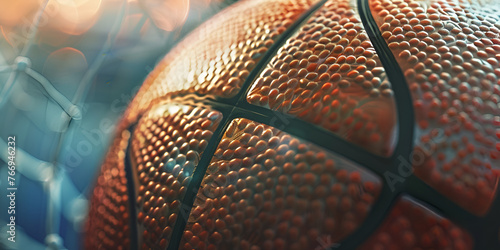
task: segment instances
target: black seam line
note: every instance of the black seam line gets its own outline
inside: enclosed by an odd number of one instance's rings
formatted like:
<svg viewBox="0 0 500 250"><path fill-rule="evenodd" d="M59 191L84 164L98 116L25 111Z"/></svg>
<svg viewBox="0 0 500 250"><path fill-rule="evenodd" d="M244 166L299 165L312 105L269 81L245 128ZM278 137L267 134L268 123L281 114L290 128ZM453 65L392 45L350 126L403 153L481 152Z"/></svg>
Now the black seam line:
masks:
<svg viewBox="0 0 500 250"><path fill-rule="evenodd" d="M387 185L383 185L383 187L379 196L376 201L370 209L370 212L366 215L365 220L360 223L354 232L353 232L343 239L338 243L329 247L332 249L347 250L356 249L360 245L365 242L382 223L385 219L391 212L396 200L400 197L401 193L397 192L397 193L392 192Z"/></svg>
<svg viewBox="0 0 500 250"><path fill-rule="evenodd" d="M500 208L500 195L497 193L500 192L500 187L497 187L496 199L492 203L490 209L486 215L486 216L482 218L481 222L474 228L481 227L485 228L483 235L477 235L476 237L477 242L476 249L489 249L487 248L496 249L500 249L500 212L499 214ZM477 239L482 239L478 241Z"/></svg>
<svg viewBox="0 0 500 250"><path fill-rule="evenodd" d="M219 111L225 111L229 110L232 111L234 105L212 98L212 96L201 96L195 93L188 93L190 94L185 94L166 99L158 103L158 105L168 104L173 103L177 103L181 105L186 105L197 106L204 105L208 107L214 108Z"/></svg>
<svg viewBox="0 0 500 250"><path fill-rule="evenodd" d="M174 226L171 240L166 250L178 250L190 212L193 206L195 198L201 185L201 183L214 153L227 127L231 122L230 118L237 107L233 106L232 110L227 116L223 113L223 118L209 142L207 148L202 155L200 161L193 174L192 179L189 184L184 197L181 203L181 213L178 217ZM224 100L224 98L215 98L221 102L215 105L226 104L236 104L244 98L249 90L250 85L258 75L265 67L276 53L285 43L291 35L292 35L302 26L301 24L309 19L327 0L322 0L301 15L275 42L268 50L250 73L236 96Z"/></svg>
<svg viewBox="0 0 500 250"><path fill-rule="evenodd" d="M256 108L249 104L246 105L251 106L253 110L249 110L241 107L236 108L230 119L243 118L271 126L291 135L304 140L329 151L349 161L355 162L358 166L368 170L376 175L383 182L383 173L388 170L392 163L390 159L380 156L372 154L354 144L350 143L326 130L304 121L298 118L292 117L279 112L260 107ZM355 231L339 242L341 244L334 244L331 249L354 249L361 243L360 239L366 239L373 233L390 211L395 199L400 195L402 189L397 189L393 192L390 191L388 185L382 185L382 190L363 221ZM305 131L304 128L313 128ZM247 106L243 104L240 106Z"/></svg>
<svg viewBox="0 0 500 250"><path fill-rule="evenodd" d="M315 144L333 152L370 170L382 176L385 171L389 170L389 167L392 163L389 158L377 155L365 150L359 146L350 142L327 130L296 117L287 114L261 107L252 105L247 103L242 103L237 106L232 106L208 99L200 99L200 100L184 97L170 100L176 103L184 103L191 102L196 105L208 106L215 110L228 114L233 117L238 117L245 118L271 126ZM305 131L304 128L312 128ZM315 137L315 141L310 139ZM227 112L230 108L231 112Z"/></svg>
<svg viewBox="0 0 500 250"><path fill-rule="evenodd" d="M500 224L498 224L498 214L496 220L491 220L485 217L477 216L469 212L437 191L415 176L412 176L408 178L409 185L408 194L426 203L427 207L432 207L435 211L439 212L439 215L449 219L452 222L469 232L474 240L475 249L500 249L500 247L496 248L492 248L492 246L499 245L498 235L500 228Z"/></svg>
<svg viewBox="0 0 500 250"><path fill-rule="evenodd" d="M217 103L231 105L235 105L245 99L245 97L249 91L251 85L258 76L265 68L267 64L271 61L273 57L277 52L295 32L301 28L303 23L309 20L310 17L329 0L321 0L306 11L286 30L282 33L265 53L250 72L248 76L245 80L237 94L235 96L228 98L221 97L213 95L202 95L196 92L192 93L182 93L182 90L177 93L173 93L169 94L165 97L160 97L156 100L152 101L138 116L142 116L143 113L147 112L160 103L181 97L195 97L212 100ZM140 118L135 119L139 120Z"/></svg>
<svg viewBox="0 0 500 250"><path fill-rule="evenodd" d="M238 105L233 114L239 117L248 119L271 126L289 134L297 137L326 149L367 169L376 173L381 177L384 172L388 170L391 163L390 159L369 152L357 145L347 141L332 132L296 117L288 115L279 111L276 111L261 107L254 106L250 104L243 103Z"/></svg>
<svg viewBox="0 0 500 250"><path fill-rule="evenodd" d="M187 187L186 192L181 202L181 207L175 223L173 229L170 242L166 250L176 250L178 249L188 220L197 194L209 164L225 131L230 123L230 114L223 114L223 117L220 122L219 125L212 136L207 147L202 154L198 165L193 173L192 178Z"/></svg>
<svg viewBox="0 0 500 250"><path fill-rule="evenodd" d="M231 108L231 112L228 112L231 116L245 118L271 126L315 144L333 152L370 170L382 176L385 171L389 170L389 167L392 163L389 158L377 155L370 152L353 143L349 142L328 130L310 123L299 118L277 111L257 106L243 102L236 106L232 106L208 99L194 100L189 98L183 97L184 98L172 100L178 103L181 102L193 101L193 105L197 105L201 104L207 106L224 113L227 109ZM309 128L306 130L303 128ZM313 140L310 138L316 138Z"/></svg>
<svg viewBox="0 0 500 250"><path fill-rule="evenodd" d="M368 0L358 0L358 11L364 27L373 46L376 51L389 80L394 94L398 118L398 142L394 152L391 158L394 160L399 156L404 156L408 161L410 154L413 150L415 120L414 111L411 94L408 85L401 68L398 63L381 34L370 10Z"/></svg>
<svg viewBox="0 0 500 250"><path fill-rule="evenodd" d="M236 96L231 99L236 100L235 105L245 100L248 92L249 92L252 84L255 80L266 68L266 67L273 58L273 56L277 54L278 50L284 46L290 37L292 37L299 29L303 27L303 24L309 20L328 0L322 0L315 4L308 10L303 14L284 32L268 50L250 73Z"/></svg>
<svg viewBox="0 0 500 250"><path fill-rule="evenodd" d="M358 8L361 20L370 39L376 51L390 81L394 92L398 110L399 136L397 146L393 155L394 164L392 167L393 173L397 173L397 168L398 162L395 157L404 156L404 159L410 162L410 154L413 150L415 122L412 98L404 75L395 58L382 37L377 25L370 11L368 0L358 0ZM459 206L415 176L408 177L403 186L405 192L423 201L433 202L432 206L443 215L469 231L473 236L477 249L487 249L492 247L492 244L500 250L500 242L497 238L500 230L500 215L494 211L500 211L500 198L497 198L493 203L488 214L484 217L478 217L470 213ZM491 236L486 238L486 234Z"/></svg>
<svg viewBox="0 0 500 250"><path fill-rule="evenodd" d="M356 163L360 166L376 174L380 179L382 174L390 164L390 160L386 158L371 154L335 135L327 131L295 117L285 117L282 113L262 108L259 108L259 112L253 112L239 107L233 115L237 117L244 118L272 126L284 132L305 140L330 151L348 160ZM335 244L334 246L339 249L354 249L359 244L360 238L367 238L376 228L390 211L390 207L393 203L393 201L397 195L390 192L388 185L383 185L379 196L366 216L364 222L352 233L341 241L341 244ZM303 129L308 127L313 129L308 130Z"/></svg>
<svg viewBox="0 0 500 250"><path fill-rule="evenodd" d="M182 90L178 93L172 93L163 99L165 100L174 99L179 97L194 96L205 99L209 99L219 103L231 105L235 105L245 99L245 97L249 91L251 85L260 74L266 67L278 50L283 47L288 39L292 36L301 28L303 23L308 21L311 16L316 13L317 10L325 4L329 0L321 0L300 16L287 30L282 33L265 53L250 72L248 76L245 80L237 94L235 96L227 98L214 95L206 95L195 92L189 93L182 92ZM155 102L153 106L158 105Z"/></svg>
<svg viewBox="0 0 500 250"><path fill-rule="evenodd" d="M135 189L139 186L137 178L138 175L132 161L130 154L131 150L130 146L133 139L134 133L137 125L142 118L148 111L153 109L156 107L168 104L179 105L198 106L208 108L221 112L224 115L219 124L219 128L226 123L227 118L234 108L234 106L222 103L206 98L201 98L196 95L186 95L186 96L170 98L161 101L150 106L148 110L138 115L135 121L128 125L127 130L131 133L127 147L125 158L125 165L127 169L126 174L129 199L131 210L131 226L134 232L131 231L131 235L136 235L133 238L134 244L131 244L131 249L138 249L138 237L141 237L138 233L137 216L136 206L140 205L135 203L136 197ZM210 141L205 152L211 148L215 147L209 156L213 154L220 138L215 144ZM185 204L186 197L187 193L180 203ZM201 155L199 166L202 163L204 154ZM177 223L179 217L174 225L174 230L175 230ZM172 239L176 231L173 231L171 238ZM213 135L217 134L218 129L217 128ZM186 223L184 220L184 228ZM212 158L208 158L209 161Z"/></svg>
<svg viewBox="0 0 500 250"><path fill-rule="evenodd" d="M217 102L208 98L202 98L196 95L185 95L187 96L176 97L163 100L151 106L148 110L152 110L156 107L168 104L172 105L187 105L189 106L209 108L219 112L223 115L218 127L210 139L207 147L201 156L200 161L193 174L192 179L188 185L186 193L181 200L181 207L179 211L179 215L175 222L172 234L170 238L171 240L166 249L171 249L172 243L178 245L173 249L178 249L184 230L187 221L196 195L209 163L219 143L218 143L229 123L228 120L229 114L234 110L234 106ZM130 141L131 141L135 131L135 127L141 119L148 111L140 114L135 122L128 129L131 133ZM128 164L132 164L129 154L131 152L127 149L126 158ZM133 184L138 183L138 180L133 177L138 175L134 171L134 175L126 178L132 178ZM134 205L136 198L135 193L133 193L131 201ZM195 181L199 181L198 188L192 184ZM219 138L214 142L213 143L214 138ZM137 168L130 167L132 170ZM138 233L135 237L139 237Z"/></svg>
<svg viewBox="0 0 500 250"><path fill-rule="evenodd" d="M371 13L368 0L357 0L357 5L358 13L367 34L385 70L393 91L396 105L398 125L398 137L396 147L392 155L389 159L390 163L388 167L390 169L381 174L384 185L380 197L370 212L370 216L365 219L357 230L345 239L337 249L354 249L359 247L365 241L359 239L368 239L382 223L390 212L392 206L396 199L401 196L403 190L407 184L406 182L392 190L388 190L385 175L389 171L397 175L400 157L410 163L410 156L413 149L415 120L412 99L405 77L395 58L385 42ZM363 166L368 169L374 163Z"/></svg>
<svg viewBox="0 0 500 250"><path fill-rule="evenodd" d="M133 169L131 164L130 153L132 139L133 137L133 133L135 129L136 123L134 123L128 127L127 130L130 134L125 152L125 157L124 161L125 171L127 182L127 186L129 205L129 214L130 240L130 249L138 249L138 241L137 218L137 214L135 200L136 202L135 187Z"/></svg>

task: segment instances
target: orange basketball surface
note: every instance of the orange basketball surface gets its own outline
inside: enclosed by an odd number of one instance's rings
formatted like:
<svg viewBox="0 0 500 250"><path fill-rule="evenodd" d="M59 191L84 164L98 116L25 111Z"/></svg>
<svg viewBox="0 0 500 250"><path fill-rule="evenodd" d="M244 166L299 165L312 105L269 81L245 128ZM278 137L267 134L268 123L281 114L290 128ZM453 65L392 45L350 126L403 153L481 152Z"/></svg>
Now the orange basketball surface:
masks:
<svg viewBox="0 0 500 250"><path fill-rule="evenodd" d="M160 62L147 79L127 110L103 165L92 195L85 244L86 249L424 249L500 249L500 200L497 196L500 170L500 2L493 0L246 0L232 5L208 21L188 36Z"/></svg>

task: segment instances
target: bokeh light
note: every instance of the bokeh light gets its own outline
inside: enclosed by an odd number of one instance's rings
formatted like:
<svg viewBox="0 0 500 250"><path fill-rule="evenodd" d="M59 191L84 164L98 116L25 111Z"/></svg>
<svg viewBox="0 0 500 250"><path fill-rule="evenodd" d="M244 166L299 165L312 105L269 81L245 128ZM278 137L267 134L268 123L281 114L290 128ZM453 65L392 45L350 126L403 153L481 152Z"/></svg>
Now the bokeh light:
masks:
<svg viewBox="0 0 500 250"><path fill-rule="evenodd" d="M119 0L32 0L14 1L0 0L0 111L2 118L0 125L0 196L5 197L8 159L6 142L8 136L16 136L17 161L16 176L17 198L17 240L13 247L6 238L6 234L0 234L0 248L31 249L80 249L83 226L87 214L88 198L94 184L95 173L113 135L116 122L147 75L161 57L191 30L234 1L181 0L177 1ZM0 216L0 227L3 232L9 218L5 211Z"/></svg>

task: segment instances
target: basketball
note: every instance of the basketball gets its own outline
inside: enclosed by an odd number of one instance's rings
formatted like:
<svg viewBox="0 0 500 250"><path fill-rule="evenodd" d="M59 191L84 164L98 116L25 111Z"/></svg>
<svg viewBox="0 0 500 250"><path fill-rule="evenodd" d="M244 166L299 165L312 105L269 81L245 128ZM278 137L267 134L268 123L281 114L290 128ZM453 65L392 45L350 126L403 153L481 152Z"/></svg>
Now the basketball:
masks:
<svg viewBox="0 0 500 250"><path fill-rule="evenodd" d="M245 0L231 5L196 29L165 56L148 76L119 123L116 135L94 184L86 229L85 249L387 249L500 249L500 199L498 195L500 170L500 2L491 0Z"/></svg>

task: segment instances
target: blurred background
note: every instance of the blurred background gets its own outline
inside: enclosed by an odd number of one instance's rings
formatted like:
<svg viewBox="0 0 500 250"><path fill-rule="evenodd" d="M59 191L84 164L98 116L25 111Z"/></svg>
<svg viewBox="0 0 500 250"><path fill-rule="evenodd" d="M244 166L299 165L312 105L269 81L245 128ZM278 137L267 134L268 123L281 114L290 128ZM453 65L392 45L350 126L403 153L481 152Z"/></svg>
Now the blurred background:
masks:
<svg viewBox="0 0 500 250"><path fill-rule="evenodd" d="M147 75L167 52L193 28L237 0L24 0L20 1L0 0L0 249L81 249L84 224L88 208L88 199L98 169L114 133L114 127L120 117ZM16 158L15 184L16 190L15 208L16 212L16 243L8 241L9 202L8 161L8 136L15 136Z"/></svg>

